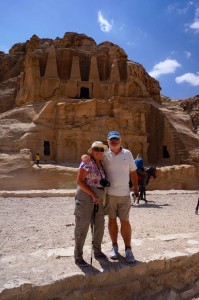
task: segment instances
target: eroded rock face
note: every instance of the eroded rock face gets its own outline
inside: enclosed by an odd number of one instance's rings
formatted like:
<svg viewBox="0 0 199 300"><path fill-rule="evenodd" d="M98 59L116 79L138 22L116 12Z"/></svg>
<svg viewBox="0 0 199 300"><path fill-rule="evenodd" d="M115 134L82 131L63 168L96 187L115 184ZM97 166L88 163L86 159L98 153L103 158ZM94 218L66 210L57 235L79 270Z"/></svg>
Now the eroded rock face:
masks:
<svg viewBox="0 0 199 300"><path fill-rule="evenodd" d="M93 39L83 34L69 32L65 34L63 38L49 39L41 39L35 35L25 43L20 43L13 46L8 55L0 55L0 68L2 71L0 74L0 82L4 81L9 78L19 76L16 99L17 105L31 103L56 96L70 98L100 98L107 99L113 96L132 97L152 97L155 101L160 102L160 90L159 83L148 75L144 68L139 64L128 60L127 54L118 46L109 42L104 42L98 45Z"/></svg>
<svg viewBox="0 0 199 300"><path fill-rule="evenodd" d="M76 189L77 185L76 180L78 169L78 164L72 164L62 165L53 163L49 161L41 161L39 167L34 162L35 158L29 149L22 149L18 154L0 154L0 190L14 191L21 190L37 190L60 189ZM197 190L199 185L199 165L172 165L174 166L157 167L157 178L155 179L151 178L147 187L147 191L152 190Z"/></svg>
<svg viewBox="0 0 199 300"><path fill-rule="evenodd" d="M199 95L196 95L196 96L189 98L185 99L182 101L181 101L180 105L183 109L188 114L190 115L192 122L194 131L197 133L199 133Z"/></svg>
<svg viewBox="0 0 199 300"><path fill-rule="evenodd" d="M76 182L77 170L76 168L60 166L53 164L46 164L42 163L39 167L34 163L34 158L31 153L29 149L22 149L20 153L14 154L0 154L0 182L1 190L29 190L62 189L69 189L76 188Z"/></svg>
<svg viewBox="0 0 199 300"><path fill-rule="evenodd" d="M109 42L104 42L98 45L93 39L83 34L68 32L63 38L49 39L41 39L34 34L28 41L14 45L10 50L8 55L0 52L0 112L3 112L0 116L0 151L7 153L16 153L25 148L29 148L34 155L39 152L42 160L51 160L62 163L79 163L81 155L87 151L94 140L101 140L106 142L108 130L117 130L121 132L123 146L131 150L135 157L140 152L146 164L173 164L198 162L199 156L199 137L191 116L179 106L177 112L162 104L160 97L160 87L158 82L147 74L144 68L139 64L128 60L127 54L119 46Z"/></svg>

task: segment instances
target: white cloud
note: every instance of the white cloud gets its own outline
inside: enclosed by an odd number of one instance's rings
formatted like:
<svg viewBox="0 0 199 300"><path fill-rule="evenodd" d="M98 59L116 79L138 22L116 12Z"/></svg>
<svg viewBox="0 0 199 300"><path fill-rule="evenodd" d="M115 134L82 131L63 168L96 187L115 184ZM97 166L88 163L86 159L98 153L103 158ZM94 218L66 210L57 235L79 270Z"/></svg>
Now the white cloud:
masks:
<svg viewBox="0 0 199 300"><path fill-rule="evenodd" d="M195 21L190 25L190 28L198 31L199 29L199 20Z"/></svg>
<svg viewBox="0 0 199 300"><path fill-rule="evenodd" d="M189 27L197 32L199 32L199 8L196 8L195 13L195 17L194 21Z"/></svg>
<svg viewBox="0 0 199 300"><path fill-rule="evenodd" d="M113 25L113 21L111 21L111 23L106 19L104 17L101 11L99 11L98 14L98 20L100 27L101 31L106 32L110 32L112 29Z"/></svg>
<svg viewBox="0 0 199 300"><path fill-rule="evenodd" d="M184 51L186 56L187 59L188 57L188 60L191 56L191 52L187 51Z"/></svg>
<svg viewBox="0 0 199 300"><path fill-rule="evenodd" d="M164 61L160 62L154 66L151 72L149 72L149 75L155 78L158 78L160 75L165 74L174 73L178 67L181 67L181 64L178 63L177 60L173 59L168 59L168 58Z"/></svg>
<svg viewBox="0 0 199 300"><path fill-rule="evenodd" d="M196 75L192 73L185 73L184 75L176 77L175 79L176 83L181 84L179 83L183 83L185 82L193 86L199 86L199 75Z"/></svg>
<svg viewBox="0 0 199 300"><path fill-rule="evenodd" d="M179 15L184 15L189 11L187 10L191 7L189 6L193 6L194 2L193 4L193 1L188 1L187 5L183 6L182 7L182 3L180 3L180 1L178 2L174 2L174 3L169 5L167 8L167 12L172 13L172 12L176 12Z"/></svg>

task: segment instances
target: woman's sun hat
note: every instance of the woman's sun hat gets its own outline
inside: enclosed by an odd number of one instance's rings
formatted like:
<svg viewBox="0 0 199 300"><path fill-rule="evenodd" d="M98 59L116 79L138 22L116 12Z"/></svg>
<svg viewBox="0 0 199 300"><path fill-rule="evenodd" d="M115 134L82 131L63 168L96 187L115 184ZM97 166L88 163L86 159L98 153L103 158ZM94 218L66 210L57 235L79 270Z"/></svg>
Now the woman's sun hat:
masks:
<svg viewBox="0 0 199 300"><path fill-rule="evenodd" d="M88 151L88 153L92 153L93 148L103 148L105 152L106 151L108 150L108 146L104 144L102 143L104 142L99 141L95 141L91 146L91 147Z"/></svg>

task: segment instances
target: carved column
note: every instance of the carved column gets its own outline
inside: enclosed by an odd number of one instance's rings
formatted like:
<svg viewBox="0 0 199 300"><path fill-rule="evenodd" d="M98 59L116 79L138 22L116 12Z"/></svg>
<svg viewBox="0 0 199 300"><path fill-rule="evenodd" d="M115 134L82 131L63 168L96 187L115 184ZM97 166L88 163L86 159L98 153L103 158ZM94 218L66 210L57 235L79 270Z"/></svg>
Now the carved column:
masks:
<svg viewBox="0 0 199 300"><path fill-rule="evenodd" d="M115 82L120 82L120 76L119 71L118 64L116 60L114 60L111 67L110 81Z"/></svg>
<svg viewBox="0 0 199 300"><path fill-rule="evenodd" d="M79 58L78 56L73 56L72 64L71 73L70 79L72 80L81 81L81 75L80 71Z"/></svg>
<svg viewBox="0 0 199 300"><path fill-rule="evenodd" d="M49 49L49 51L47 63L45 71L45 77L48 78L54 78L58 79L57 63L56 58L56 54L54 45L51 45Z"/></svg>
<svg viewBox="0 0 199 300"><path fill-rule="evenodd" d="M100 81L99 77L99 73L98 69L97 60L96 56L92 56L91 59L91 63L89 77L89 82L97 82L95 81L99 82Z"/></svg>
<svg viewBox="0 0 199 300"><path fill-rule="evenodd" d="M92 56L91 59L91 63L89 77L89 82L92 83L92 91L90 91L91 95L91 97L96 97L98 98L102 96L101 91L100 79L99 74L98 66L97 62L97 58L96 56Z"/></svg>
<svg viewBox="0 0 199 300"><path fill-rule="evenodd" d="M120 81L120 76L119 71L118 64L116 60L114 60L111 67L110 78L110 83L108 87L108 97L117 96L118 94L118 84Z"/></svg>

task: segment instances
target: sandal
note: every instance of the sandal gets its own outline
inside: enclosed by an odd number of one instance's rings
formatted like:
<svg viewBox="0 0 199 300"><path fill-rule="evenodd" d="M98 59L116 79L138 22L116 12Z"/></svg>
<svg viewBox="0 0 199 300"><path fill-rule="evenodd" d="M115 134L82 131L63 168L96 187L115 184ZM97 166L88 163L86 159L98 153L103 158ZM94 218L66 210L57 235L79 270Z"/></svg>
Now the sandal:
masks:
<svg viewBox="0 0 199 300"><path fill-rule="evenodd" d="M75 260L75 264L79 266L80 267L87 267L90 265L82 258L76 258Z"/></svg>
<svg viewBox="0 0 199 300"><path fill-rule="evenodd" d="M106 255L102 252L100 252L95 254L94 255L96 259L107 259Z"/></svg>

